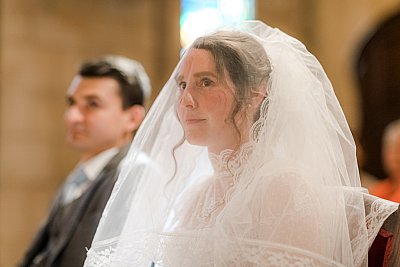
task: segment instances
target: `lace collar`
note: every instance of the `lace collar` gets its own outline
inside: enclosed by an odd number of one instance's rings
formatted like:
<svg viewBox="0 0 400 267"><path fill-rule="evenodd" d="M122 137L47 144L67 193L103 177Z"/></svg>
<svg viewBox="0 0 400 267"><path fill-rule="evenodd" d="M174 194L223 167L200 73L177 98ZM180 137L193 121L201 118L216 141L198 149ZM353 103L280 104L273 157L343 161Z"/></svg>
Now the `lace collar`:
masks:
<svg viewBox="0 0 400 267"><path fill-rule="evenodd" d="M219 154L209 153L209 158L217 176L222 176L226 177L228 175L234 177L238 177L248 161L253 150L254 142L248 142L243 144L237 152L231 149L226 149L222 151Z"/></svg>

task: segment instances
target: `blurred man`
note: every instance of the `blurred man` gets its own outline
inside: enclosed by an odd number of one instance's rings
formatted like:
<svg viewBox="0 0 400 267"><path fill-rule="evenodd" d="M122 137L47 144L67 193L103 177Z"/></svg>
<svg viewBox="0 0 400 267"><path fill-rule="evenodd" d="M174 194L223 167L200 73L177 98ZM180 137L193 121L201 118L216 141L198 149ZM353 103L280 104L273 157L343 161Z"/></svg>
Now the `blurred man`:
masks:
<svg viewBox="0 0 400 267"><path fill-rule="evenodd" d="M54 201L46 222L41 228L24 258L20 266L50 266L75 267L82 266L86 257L86 248L90 247L96 229L103 211L118 175L119 166L126 153L134 132L139 126L145 115L144 104L149 96L151 91L149 79L141 64L128 58L117 56L104 56L83 63L78 73L74 78L67 92L67 106L64 117L66 128L66 140L69 145L80 153L80 160L67 178Z"/></svg>
<svg viewBox="0 0 400 267"><path fill-rule="evenodd" d="M388 176L386 179L380 182L374 187L371 189L371 193L377 196L396 202L400 202L400 119L390 123L385 129L383 137L383 158L384 168Z"/></svg>

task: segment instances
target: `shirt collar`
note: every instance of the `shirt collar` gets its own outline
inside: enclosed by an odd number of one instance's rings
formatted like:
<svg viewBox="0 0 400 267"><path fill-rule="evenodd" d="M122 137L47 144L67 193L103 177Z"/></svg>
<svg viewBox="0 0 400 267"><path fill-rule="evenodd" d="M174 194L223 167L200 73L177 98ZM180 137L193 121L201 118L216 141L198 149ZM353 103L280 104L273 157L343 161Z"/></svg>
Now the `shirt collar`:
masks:
<svg viewBox="0 0 400 267"><path fill-rule="evenodd" d="M87 161L81 164L84 172L89 180L93 181L100 173L106 165L111 159L113 157L118 153L119 149L120 148L114 147L100 153Z"/></svg>

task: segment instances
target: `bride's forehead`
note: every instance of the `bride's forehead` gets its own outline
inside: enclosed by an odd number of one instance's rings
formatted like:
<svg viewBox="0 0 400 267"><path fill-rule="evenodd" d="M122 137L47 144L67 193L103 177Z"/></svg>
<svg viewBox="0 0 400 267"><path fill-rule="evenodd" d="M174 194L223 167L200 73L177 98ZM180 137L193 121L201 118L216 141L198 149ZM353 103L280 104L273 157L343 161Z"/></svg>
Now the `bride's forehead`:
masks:
<svg viewBox="0 0 400 267"><path fill-rule="evenodd" d="M179 73L189 72L193 71L197 72L198 71L212 71L216 72L216 66L215 61L213 55L209 51L202 49L190 49L182 60L182 61L179 68Z"/></svg>

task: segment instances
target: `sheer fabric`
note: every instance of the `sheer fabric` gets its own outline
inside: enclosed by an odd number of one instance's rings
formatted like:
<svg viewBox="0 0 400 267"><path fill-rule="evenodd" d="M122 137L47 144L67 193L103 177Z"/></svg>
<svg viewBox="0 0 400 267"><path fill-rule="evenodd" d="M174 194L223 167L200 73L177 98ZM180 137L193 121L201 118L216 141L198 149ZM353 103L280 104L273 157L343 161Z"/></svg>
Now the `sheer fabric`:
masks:
<svg viewBox="0 0 400 267"><path fill-rule="evenodd" d="M367 252L380 227L388 216L397 209L397 204L374 197L361 188L355 154L355 146L345 118L328 78L316 58L297 40L256 20L228 28L250 35L262 45L271 64L271 71L265 91L266 96L260 106L259 116L249 131L249 139L238 151L226 150L217 155L208 152L206 147L190 145L184 138L184 132L176 114L176 108L179 92L175 79L184 55L171 77L156 100L137 134L119 178L104 213L84 266L149 266L153 263L159 266L367 266ZM139 153L146 153L153 163L144 169L134 165Z"/></svg>

